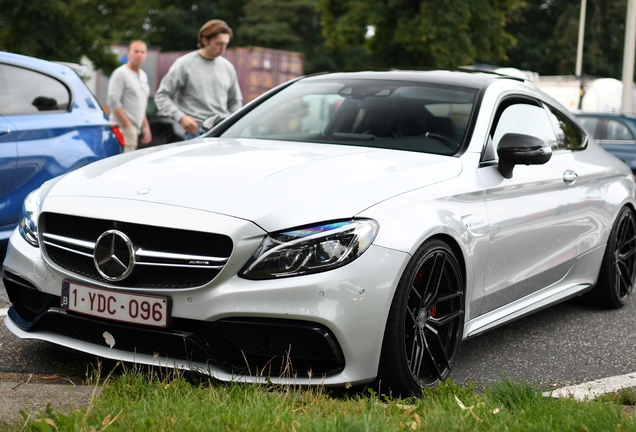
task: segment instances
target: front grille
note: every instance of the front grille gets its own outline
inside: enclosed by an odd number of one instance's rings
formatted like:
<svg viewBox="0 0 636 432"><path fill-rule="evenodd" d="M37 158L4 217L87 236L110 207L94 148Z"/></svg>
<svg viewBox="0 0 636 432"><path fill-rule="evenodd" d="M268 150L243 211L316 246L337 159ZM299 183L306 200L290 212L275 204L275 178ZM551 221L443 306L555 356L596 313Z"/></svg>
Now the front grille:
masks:
<svg viewBox="0 0 636 432"><path fill-rule="evenodd" d="M63 313L47 313L37 323L36 328L101 346L105 346L104 332L109 332L115 341L114 348L129 352L158 356L159 360L166 358L204 363L211 362L211 355L205 349L201 348L192 334L172 331L163 331L113 324L87 318L70 315Z"/></svg>
<svg viewBox="0 0 636 432"><path fill-rule="evenodd" d="M291 320L259 319L228 319L215 322L212 327L216 337L217 351L233 371L261 376L280 376L285 374L303 376L311 374L315 377L337 373L344 368L344 360L341 350L335 338L327 328L315 323Z"/></svg>
<svg viewBox="0 0 636 432"><path fill-rule="evenodd" d="M189 288L203 285L214 279L220 270L212 269L161 267L155 266L136 269L131 276L120 282L108 282L97 272L92 257L87 257L61 249L52 247L47 249L48 257L58 265L76 274L101 282L107 282L112 285L117 286L164 289L169 288Z"/></svg>
<svg viewBox="0 0 636 432"><path fill-rule="evenodd" d="M43 213L40 217L40 237L45 256L59 266L71 272L84 277L118 286L146 288L188 288L204 285L214 279L221 270L232 252L233 243L229 237L220 234L191 231L98 219L87 218L51 213ZM138 258L133 271L126 279L118 282L108 281L97 271L92 257L94 245L103 233L114 228L128 236L136 250L143 250L146 254ZM202 257L195 260L191 257Z"/></svg>
<svg viewBox="0 0 636 432"><path fill-rule="evenodd" d="M87 218L53 213L43 213L40 217L39 222L44 232L95 242L101 234L110 229L115 228L126 233L135 244L150 250L158 250L175 253L198 255L208 255L228 258L232 251L232 240L225 235L184 230L98 219Z"/></svg>
<svg viewBox="0 0 636 432"><path fill-rule="evenodd" d="M15 309L23 318L30 321L50 307L53 306L59 306L60 302L59 298L40 291L29 282L9 272L3 273L3 282L10 301Z"/></svg>
<svg viewBox="0 0 636 432"><path fill-rule="evenodd" d="M47 311L25 321L23 316L15 317L25 331L44 331L101 346L107 346L103 332L109 332L115 340L114 348L133 353L145 354L174 361L195 362L213 364L231 373L275 377L281 376L300 377L312 376L317 378L334 374L344 370L344 360L341 350L336 340L325 327L315 323L290 320L260 319L230 319L209 323L174 317L168 329L155 329L132 325L124 325L64 311L58 308L60 297L38 294L54 298ZM25 308L19 303L12 305L17 313Z"/></svg>

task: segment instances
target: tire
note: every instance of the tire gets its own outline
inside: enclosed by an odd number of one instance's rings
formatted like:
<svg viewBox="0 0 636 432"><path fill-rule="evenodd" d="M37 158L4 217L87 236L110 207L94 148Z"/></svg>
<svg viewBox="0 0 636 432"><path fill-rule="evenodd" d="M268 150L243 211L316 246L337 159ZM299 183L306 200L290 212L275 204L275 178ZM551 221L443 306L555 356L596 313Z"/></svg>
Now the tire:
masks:
<svg viewBox="0 0 636 432"><path fill-rule="evenodd" d="M625 206L619 213L611 230L602 262L597 283L589 295L588 301L607 308L620 308L627 303L632 292L636 276L636 219L632 210Z"/></svg>
<svg viewBox="0 0 636 432"><path fill-rule="evenodd" d="M377 381L380 392L403 397L421 395L423 387L433 387L448 377L457 357L462 338L464 321L464 278L457 259L451 248L444 242L438 239L433 239L424 243L413 256L400 279L390 310L384 336Z"/></svg>

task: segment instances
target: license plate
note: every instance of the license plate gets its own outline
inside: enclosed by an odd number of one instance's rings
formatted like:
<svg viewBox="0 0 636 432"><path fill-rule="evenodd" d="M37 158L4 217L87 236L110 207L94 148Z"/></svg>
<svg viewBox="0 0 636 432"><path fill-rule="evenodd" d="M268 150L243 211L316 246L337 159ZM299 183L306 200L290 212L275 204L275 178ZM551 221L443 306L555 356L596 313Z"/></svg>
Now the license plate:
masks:
<svg viewBox="0 0 636 432"><path fill-rule="evenodd" d="M138 294L131 294L83 285L68 281L64 281L62 286L61 307L67 310L110 320L165 328L168 321L168 298L164 297Z"/></svg>

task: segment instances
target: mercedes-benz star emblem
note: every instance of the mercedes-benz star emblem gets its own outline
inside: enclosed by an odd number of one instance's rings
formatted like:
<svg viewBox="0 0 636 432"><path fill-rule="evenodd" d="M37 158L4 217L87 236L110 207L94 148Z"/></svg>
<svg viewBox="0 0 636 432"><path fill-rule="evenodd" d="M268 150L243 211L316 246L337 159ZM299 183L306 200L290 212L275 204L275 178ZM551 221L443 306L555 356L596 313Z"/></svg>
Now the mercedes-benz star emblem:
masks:
<svg viewBox="0 0 636 432"><path fill-rule="evenodd" d="M95 266L100 275L109 281L119 281L124 279L132 272L134 265L134 254L132 242L125 234L117 230L108 230L99 237L96 243L93 255Z"/></svg>

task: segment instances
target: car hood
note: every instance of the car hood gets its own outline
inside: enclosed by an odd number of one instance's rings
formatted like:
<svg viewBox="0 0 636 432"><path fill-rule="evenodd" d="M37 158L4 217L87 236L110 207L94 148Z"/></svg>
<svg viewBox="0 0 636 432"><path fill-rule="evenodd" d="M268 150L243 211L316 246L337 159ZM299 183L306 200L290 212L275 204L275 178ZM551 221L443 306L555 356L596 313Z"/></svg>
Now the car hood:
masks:
<svg viewBox="0 0 636 432"><path fill-rule="evenodd" d="M352 217L377 203L408 191L444 181L459 175L463 166L458 158L410 152L340 145L287 142L268 140L209 138L192 142L150 148L109 158L86 166L64 177L51 190L47 196L88 196L152 202L218 213L253 221L269 232L309 223Z"/></svg>

